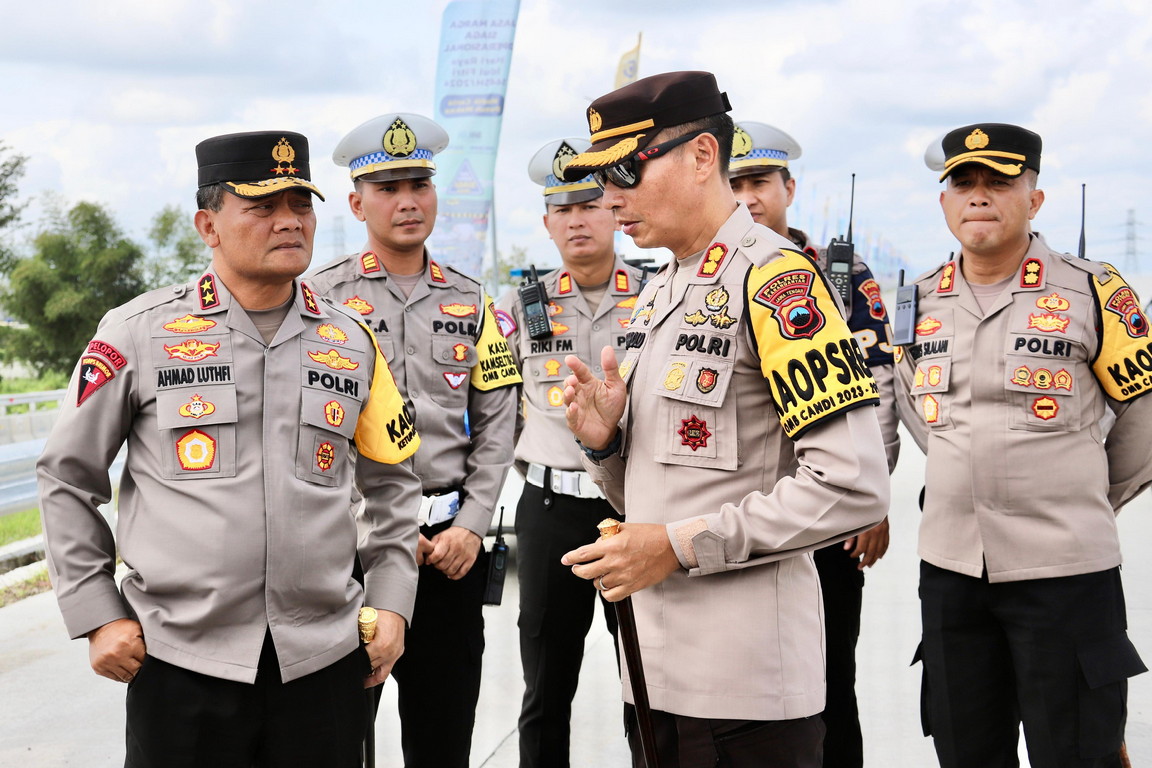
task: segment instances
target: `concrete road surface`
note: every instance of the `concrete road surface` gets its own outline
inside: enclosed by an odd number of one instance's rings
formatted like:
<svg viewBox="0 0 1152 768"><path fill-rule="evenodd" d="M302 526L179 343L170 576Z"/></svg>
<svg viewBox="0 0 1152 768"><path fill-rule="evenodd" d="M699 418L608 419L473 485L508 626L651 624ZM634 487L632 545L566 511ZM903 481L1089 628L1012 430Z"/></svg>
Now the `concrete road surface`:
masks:
<svg viewBox="0 0 1152 768"><path fill-rule="evenodd" d="M88 665L86 643L68 641L51 593L0 608L0 765L24 768L110 768L123 763L124 687L94 675ZM916 499L921 485L923 458L909 440L893 479L892 540L890 552L867 576L862 634L858 655L858 685L867 765L907 768L936 765L930 742L921 736L918 713L920 667L909 666L920 633L917 598L918 562L915 555ZM516 627L518 591L514 574L509 577L502 606L485 608L487 631L484 676L473 746L472 768L512 768L518 764L516 724L522 690ZM620 695L609 637L598 620L590 637L574 714L572 765L581 768L627 768L630 762L620 726ZM1144 549L1152 539L1152 500L1147 493L1122 512L1120 525L1127 562L1124 568L1131 636L1147 661L1152 661L1152 559ZM1135 766L1152 762L1152 674L1131 681L1129 704L1128 746ZM394 684L389 681L377 724L378 766L401 766ZM505 490L505 503L512 509L519 491L512 481Z"/></svg>

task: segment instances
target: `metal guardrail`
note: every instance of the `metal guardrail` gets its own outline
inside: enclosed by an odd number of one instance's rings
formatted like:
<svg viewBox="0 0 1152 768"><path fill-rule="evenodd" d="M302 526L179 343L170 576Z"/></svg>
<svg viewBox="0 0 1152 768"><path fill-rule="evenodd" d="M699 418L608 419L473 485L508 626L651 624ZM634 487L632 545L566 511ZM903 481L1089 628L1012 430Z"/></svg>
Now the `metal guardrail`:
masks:
<svg viewBox="0 0 1152 768"><path fill-rule="evenodd" d="M0 517L33 508L38 505L38 492L35 471L35 464L46 443L46 439L41 439L0 446ZM126 453L126 445L121 448L109 470L113 491L117 488L124 464Z"/></svg>
<svg viewBox="0 0 1152 768"><path fill-rule="evenodd" d="M62 389L42 392L0 395L0 445L29 441L46 438L59 413L58 404L67 391Z"/></svg>

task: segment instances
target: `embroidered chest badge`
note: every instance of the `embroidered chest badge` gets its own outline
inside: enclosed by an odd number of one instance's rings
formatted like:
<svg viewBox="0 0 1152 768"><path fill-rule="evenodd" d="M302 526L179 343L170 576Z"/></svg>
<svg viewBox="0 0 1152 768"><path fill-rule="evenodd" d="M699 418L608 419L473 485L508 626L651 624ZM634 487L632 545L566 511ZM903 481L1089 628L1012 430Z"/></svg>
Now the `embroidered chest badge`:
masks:
<svg viewBox="0 0 1152 768"><path fill-rule="evenodd" d="M190 402L181 405L178 411L179 415L186 418L198 419L210 415L215 412L216 408L214 404L208 401L203 400L202 396L198 394L194 394L191 398Z"/></svg>
<svg viewBox="0 0 1152 768"><path fill-rule="evenodd" d="M683 426L677 431L682 439L681 444L690 447L694 452L702 447L707 447L707 441L713 434L708 430L706 421L699 419L694 413L689 419L681 420Z"/></svg>

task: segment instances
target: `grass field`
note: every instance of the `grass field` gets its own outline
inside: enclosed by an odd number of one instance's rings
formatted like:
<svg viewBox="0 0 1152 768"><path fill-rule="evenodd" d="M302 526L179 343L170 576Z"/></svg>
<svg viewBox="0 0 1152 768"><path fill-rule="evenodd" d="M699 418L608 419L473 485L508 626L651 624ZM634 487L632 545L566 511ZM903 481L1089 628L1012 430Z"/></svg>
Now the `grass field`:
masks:
<svg viewBox="0 0 1152 768"><path fill-rule="evenodd" d="M0 546L32 537L41 533L41 524L38 507L1 517L0 518Z"/></svg>

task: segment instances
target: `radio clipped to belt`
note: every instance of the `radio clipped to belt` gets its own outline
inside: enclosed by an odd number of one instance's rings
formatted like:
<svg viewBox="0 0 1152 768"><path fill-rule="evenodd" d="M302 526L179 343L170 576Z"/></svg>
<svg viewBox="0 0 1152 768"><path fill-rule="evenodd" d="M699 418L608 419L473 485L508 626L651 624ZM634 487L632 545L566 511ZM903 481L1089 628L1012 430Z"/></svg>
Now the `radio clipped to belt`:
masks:
<svg viewBox="0 0 1152 768"><path fill-rule="evenodd" d="M504 507L500 507L495 543L490 551L488 571L483 600L484 605L501 605L507 566L508 548L504 540L502 532L502 522Z"/></svg>

